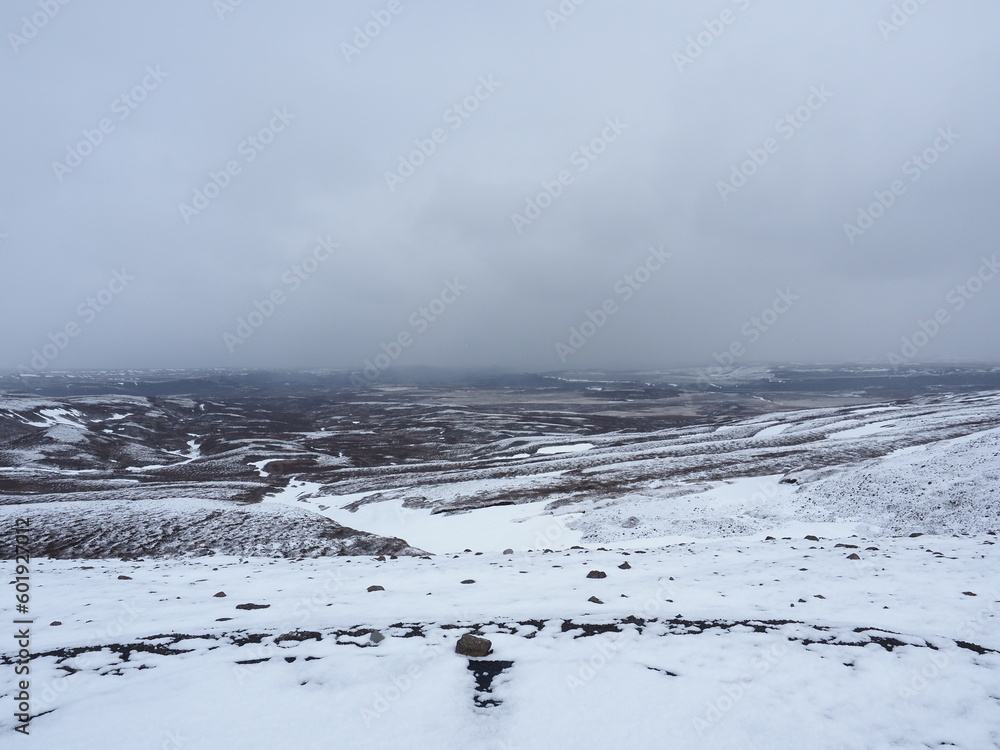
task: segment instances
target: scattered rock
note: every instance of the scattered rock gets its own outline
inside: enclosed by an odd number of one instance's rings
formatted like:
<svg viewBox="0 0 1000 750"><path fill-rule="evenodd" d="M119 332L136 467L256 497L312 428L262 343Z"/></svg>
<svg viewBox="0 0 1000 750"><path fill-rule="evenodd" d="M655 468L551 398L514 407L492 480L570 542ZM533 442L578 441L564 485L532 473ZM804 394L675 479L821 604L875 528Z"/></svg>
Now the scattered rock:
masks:
<svg viewBox="0 0 1000 750"><path fill-rule="evenodd" d="M604 602L595 596L591 596L588 600L590 602L597 604L603 604Z"/></svg>
<svg viewBox="0 0 1000 750"><path fill-rule="evenodd" d="M597 570L593 570L588 573L586 577L589 579L602 579L607 577L607 574L605 572Z"/></svg>
<svg viewBox="0 0 1000 750"><path fill-rule="evenodd" d="M916 538L924 535L923 533L919 532L915 532L910 534L909 535L910 538Z"/></svg>
<svg viewBox="0 0 1000 750"><path fill-rule="evenodd" d="M121 575L117 576L118 580L131 580L133 579L129 576L125 575Z"/></svg>
<svg viewBox="0 0 1000 750"><path fill-rule="evenodd" d="M50 624L50 626L61 626L63 622L59 621L52 621Z"/></svg>
<svg viewBox="0 0 1000 750"><path fill-rule="evenodd" d="M469 634L463 634L456 644L455 652L458 654L473 657L486 657L492 650L492 643L490 640Z"/></svg>
<svg viewBox="0 0 1000 750"><path fill-rule="evenodd" d="M962 592L964 595L969 596L977 596L977 594L973 592L969 591Z"/></svg>
<svg viewBox="0 0 1000 750"><path fill-rule="evenodd" d="M839 548L858 549L858 545L842 543L835 544L835 548Z"/></svg>
<svg viewBox="0 0 1000 750"><path fill-rule="evenodd" d="M476 580L472 579L466 579L460 582L463 584L474 584Z"/></svg>
<svg viewBox="0 0 1000 750"><path fill-rule="evenodd" d="M849 555L848 554L847 559L854 560L860 560L861 558L857 553L853 553Z"/></svg>
<svg viewBox="0 0 1000 750"><path fill-rule="evenodd" d="M630 564L626 561L627 562L624 562L620 565L617 567L620 569L626 570L631 568Z"/></svg>
<svg viewBox="0 0 1000 750"><path fill-rule="evenodd" d="M221 591L219 591L213 595L213 597L220 598L225 597L227 596L225 592Z"/></svg>
<svg viewBox="0 0 1000 750"><path fill-rule="evenodd" d="M229 617L222 617L220 618L216 618L215 622L223 622L228 621L233 619Z"/></svg>
<svg viewBox="0 0 1000 750"><path fill-rule="evenodd" d="M766 536L764 540L765 541L773 541L776 539L772 536Z"/></svg>
<svg viewBox="0 0 1000 750"><path fill-rule="evenodd" d="M376 560L381 562L385 562L386 561L386 557L383 555L379 555L381 556L376 557Z"/></svg>
<svg viewBox="0 0 1000 750"><path fill-rule="evenodd" d="M383 591L385 590L383 586L379 585L372 585L367 588L368 593L369 592Z"/></svg>
<svg viewBox="0 0 1000 750"><path fill-rule="evenodd" d="M236 605L236 609L243 610L255 610L267 608L271 605L267 604L245 603L243 604Z"/></svg>
<svg viewBox="0 0 1000 750"><path fill-rule="evenodd" d="M806 540L817 542L820 541L818 537L814 535L808 535L803 538Z"/></svg>
<svg viewBox="0 0 1000 750"><path fill-rule="evenodd" d="M514 553L513 549L509 548L506 549L501 553L505 555L510 555L514 554Z"/></svg>

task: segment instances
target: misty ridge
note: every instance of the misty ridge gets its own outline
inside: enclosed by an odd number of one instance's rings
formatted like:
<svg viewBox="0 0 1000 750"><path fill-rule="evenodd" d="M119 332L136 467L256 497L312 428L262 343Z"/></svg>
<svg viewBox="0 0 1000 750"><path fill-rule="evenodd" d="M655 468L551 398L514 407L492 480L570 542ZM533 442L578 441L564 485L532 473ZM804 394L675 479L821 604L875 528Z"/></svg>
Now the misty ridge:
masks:
<svg viewBox="0 0 1000 750"><path fill-rule="evenodd" d="M0 543L9 633L0 644L0 744L68 748L479 748L1000 748L1000 336L1000 253L993 219L1000 192L998 7L961 0L824 0L804 4L714 0L677 4L552 0L498 4L207 0L186 5L13 0L0 11L0 88L7 112L0 200Z"/></svg>

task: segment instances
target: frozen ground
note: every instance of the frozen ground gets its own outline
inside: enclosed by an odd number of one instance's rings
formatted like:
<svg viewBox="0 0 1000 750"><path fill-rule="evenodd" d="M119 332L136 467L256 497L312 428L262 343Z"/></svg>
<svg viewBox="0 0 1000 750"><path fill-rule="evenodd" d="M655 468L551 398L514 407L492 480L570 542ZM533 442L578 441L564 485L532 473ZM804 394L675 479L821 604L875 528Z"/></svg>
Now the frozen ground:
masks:
<svg viewBox="0 0 1000 750"><path fill-rule="evenodd" d="M0 716L5 745L69 750L162 748L174 738L183 748L507 748L925 748L994 748L1000 746L1000 593L996 537L824 538L811 542L798 535L789 539L718 539L651 549L439 555L432 558L216 559L131 562L39 561L34 574L31 736L12 738L10 711ZM453 653L459 634L475 631L493 640L493 653L483 660ZM603 580L586 577L592 569L607 573ZM2 702L12 705L8 680Z"/></svg>
<svg viewBox="0 0 1000 750"><path fill-rule="evenodd" d="M15 735L16 629L0 647L0 746L114 750L226 748L481 748L491 750L582 748L1000 748L1000 496L1000 393L931 394L907 399L794 408L768 400L760 413L663 417L653 413L697 410L670 395L632 407L634 392L608 403L528 409L498 392L422 394L387 388L362 400L275 398L0 397L0 524L30 519L30 736ZM465 632L489 637L494 651L482 659L456 655L455 643ZM0 537L0 557L13 558L13 533ZM16 561L4 560L14 584Z"/></svg>

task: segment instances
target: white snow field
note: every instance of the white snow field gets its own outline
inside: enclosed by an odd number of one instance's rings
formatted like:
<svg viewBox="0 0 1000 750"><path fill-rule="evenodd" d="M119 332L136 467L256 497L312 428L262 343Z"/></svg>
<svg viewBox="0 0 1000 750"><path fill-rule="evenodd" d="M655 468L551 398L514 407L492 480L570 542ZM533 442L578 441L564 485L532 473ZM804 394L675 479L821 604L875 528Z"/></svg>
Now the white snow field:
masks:
<svg viewBox="0 0 1000 750"><path fill-rule="evenodd" d="M1000 395L940 396L905 405L790 411L631 438L619 434L546 436L530 445L500 445L477 463L416 474L395 466L376 476L356 472L334 486L295 476L262 503L239 506L241 525L205 527L251 529L243 557L158 548L127 559L39 559L31 561L30 674L19 678L15 624L0 647L0 746L68 750L407 748L514 750L578 748L768 748L852 750L863 748L1000 748ZM224 502L185 498L92 505L54 502L0 506L0 520L8 529L24 514L53 529L58 517L92 520L78 532L89 538L106 525L133 526L119 506L150 516L148 533L167 534L185 513L214 513ZM399 557L286 555L309 518L398 540ZM456 654L456 641L467 632L492 640L492 654L477 658ZM17 734L18 678L29 680L29 735ZM601 496L609 477L634 478L624 491ZM72 414L52 411L48 428L69 430ZM220 549L207 530L198 537L198 550ZM246 461L263 474L269 462L256 453ZM179 460L197 462L197 442Z"/></svg>
<svg viewBox="0 0 1000 750"><path fill-rule="evenodd" d="M223 558L177 561L113 562L38 561L34 572L30 737L12 736L10 681L4 689L4 746L73 749L213 748L609 748L991 748L1000 746L1000 581L995 538L804 539L719 539L643 550L494 553L397 559L345 558L281 560ZM478 661L453 652L459 635L476 630L493 642L493 655ZM479 706L470 661L509 662L480 700ZM603 580L586 577L592 569L607 573ZM374 645L371 630L385 637Z"/></svg>

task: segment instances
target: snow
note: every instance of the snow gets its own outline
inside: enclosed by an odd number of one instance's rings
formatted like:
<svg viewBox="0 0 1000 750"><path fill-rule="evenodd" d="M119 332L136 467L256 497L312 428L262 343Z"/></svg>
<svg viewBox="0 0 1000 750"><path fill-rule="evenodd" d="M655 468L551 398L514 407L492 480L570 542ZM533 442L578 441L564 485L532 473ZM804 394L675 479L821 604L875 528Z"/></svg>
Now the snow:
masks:
<svg viewBox="0 0 1000 750"><path fill-rule="evenodd" d="M567 528L567 523L583 514L572 513L556 516L546 512L547 501L484 508L465 513L435 514L428 508L405 508L401 499L363 504L357 511L345 510L347 506L375 493L358 493L350 495L323 495L316 483L294 481L283 491L267 500L314 511L342 525L382 536L404 538L410 545L432 553L460 552L466 548L499 552L508 548L516 550L539 549L551 546L567 547L580 542L580 533Z"/></svg>
<svg viewBox="0 0 1000 750"><path fill-rule="evenodd" d="M149 748L470 748L477 750L588 748L1000 748L1000 502L998 397L980 393L897 406L800 410L653 434L634 444L618 434L591 436L585 444L541 434L536 452L503 457L517 438L503 437L492 448L503 473L489 474L491 458L471 469L400 473L395 484L371 474L353 484L327 485L295 478L262 503L242 506L196 498L40 503L29 509L39 546L67 518L81 539L136 536L135 549L156 538L167 544L190 523L201 546L218 550L238 526L252 530L254 556L152 557L145 559L32 560L31 735L24 747L117 750ZM401 539L431 555L287 557L320 516L353 529ZM459 635L473 630L493 641L493 659L513 663L492 682L493 706L479 706L469 659L453 651ZM26 419L71 443L79 414L39 402ZM0 702L13 704L12 638L0 647ZM564 478L611 479L597 495L574 489L553 500L552 483ZM657 470L616 493L616 478L650 465ZM198 459L199 439L193 435L179 462ZM29 510L0 505L3 526ZM0 738L13 734L12 714L0 712ZM775 463L746 463L762 453L782 457ZM251 462L263 477L273 457ZM370 631L386 636L375 646Z"/></svg>
<svg viewBox="0 0 1000 750"><path fill-rule="evenodd" d="M536 455L550 455L568 453L576 453L589 450L594 447L594 443L577 443L570 445L561 445L540 447L536 452Z"/></svg>
<svg viewBox="0 0 1000 750"><path fill-rule="evenodd" d="M770 437L779 435L787 429L789 425L787 424L779 423L765 428L756 433L753 437L760 438Z"/></svg>
<svg viewBox="0 0 1000 750"><path fill-rule="evenodd" d="M797 537L790 540L725 539L636 551L487 554L377 561L369 558L290 560L215 558L202 561L38 561L35 573L33 649L36 655L68 647L153 642L191 651L164 655L134 651L126 662L108 647L62 660L40 655L32 660L33 713L28 747L154 749L179 736L189 748L445 748L766 747L770 748L997 747L1000 737L1000 655L961 648L958 641L1000 650L998 552L982 538L842 539L862 547L863 561L850 561L832 538L813 543ZM491 658L514 662L492 685L499 707L476 707L469 660L454 653L456 637L478 624L494 646ZM387 637L377 647L348 632L375 628ZM620 624L586 638L576 624ZM278 642L275 636L295 630L322 637ZM872 634L902 643L889 651L868 639ZM264 610L236 610L244 602L271 605ZM607 571L605 580L585 578L591 568ZM4 714L0 733L10 733L11 716ZM367 593L370 584L384 585L385 591Z"/></svg>
<svg viewBox="0 0 1000 750"><path fill-rule="evenodd" d="M849 429L835 432L830 434L829 438L846 439L868 436L877 433L885 428L896 426L894 422L876 422Z"/></svg>

